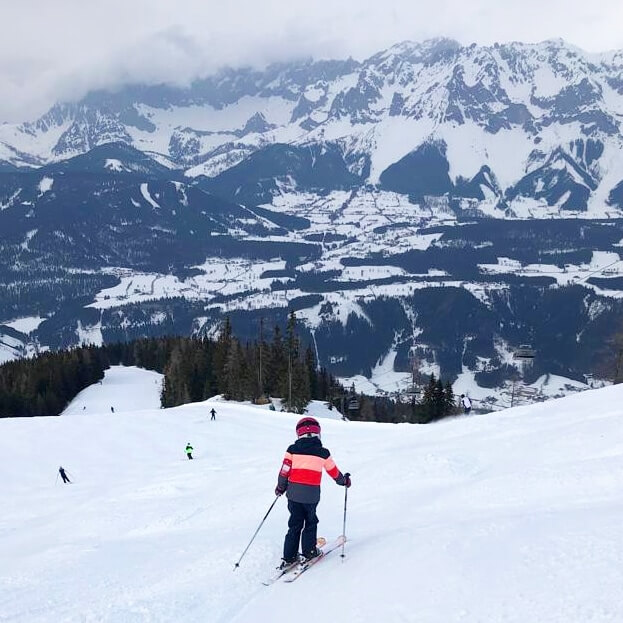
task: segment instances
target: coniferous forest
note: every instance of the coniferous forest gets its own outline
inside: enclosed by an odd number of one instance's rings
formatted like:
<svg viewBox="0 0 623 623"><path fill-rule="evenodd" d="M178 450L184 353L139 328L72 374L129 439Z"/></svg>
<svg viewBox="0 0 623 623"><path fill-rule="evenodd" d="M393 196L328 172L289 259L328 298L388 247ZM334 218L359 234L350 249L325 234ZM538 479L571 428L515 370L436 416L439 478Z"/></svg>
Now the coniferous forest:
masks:
<svg viewBox="0 0 623 623"><path fill-rule="evenodd" d="M36 357L9 362L0 366L0 417L59 415L80 391L103 378L105 370L113 365L137 366L162 373L164 377L161 399L161 407L171 407L204 400L219 393L229 400L267 403L269 396L281 398L285 410L302 414L310 400L322 400L351 419L371 421L426 423L456 412L451 386L431 377L421 402L402 402L383 397L370 397L356 394L354 388L347 390L324 368L319 368L312 347L303 346L296 331L296 315L291 311L285 331L276 325L266 340L262 331L258 341L243 343L233 335L230 321L226 318L217 339L174 337L146 338L100 346L87 346L41 354Z"/></svg>
<svg viewBox="0 0 623 623"><path fill-rule="evenodd" d="M311 347L303 348L296 332L296 315L291 312L285 331L275 325L271 339L242 344L232 333L229 318L224 322L218 339L172 337L140 339L101 346L86 346L63 351L44 353L34 358L13 361L0 366L0 417L58 415L81 390L103 378L105 370L112 365L138 366L165 374L160 403L164 408L204 400L218 393L230 400L268 402L267 396L280 396L286 410L302 413L311 399L337 401L344 390L324 368L318 368Z"/></svg>

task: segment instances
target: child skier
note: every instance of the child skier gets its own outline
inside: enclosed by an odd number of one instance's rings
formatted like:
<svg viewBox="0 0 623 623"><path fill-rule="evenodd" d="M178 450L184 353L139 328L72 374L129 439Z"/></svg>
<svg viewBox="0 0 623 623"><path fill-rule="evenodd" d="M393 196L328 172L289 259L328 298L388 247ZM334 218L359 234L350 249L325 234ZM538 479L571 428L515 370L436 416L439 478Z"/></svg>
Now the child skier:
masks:
<svg viewBox="0 0 623 623"><path fill-rule="evenodd" d="M193 448L189 441L185 449L188 459L192 460L193 458L192 454L193 450Z"/></svg>
<svg viewBox="0 0 623 623"><path fill-rule="evenodd" d="M297 441L288 447L279 474L275 493L278 497L287 491L289 513L288 530L285 538L281 568L289 567L298 561L299 542L301 542L303 557L308 560L321 555L320 549L316 548L318 519L316 515L316 508L320 498L320 486L323 467L339 486L351 487L350 473L342 474L332 458L328 449L323 447L320 437L321 427L316 419L304 416L296 425Z"/></svg>

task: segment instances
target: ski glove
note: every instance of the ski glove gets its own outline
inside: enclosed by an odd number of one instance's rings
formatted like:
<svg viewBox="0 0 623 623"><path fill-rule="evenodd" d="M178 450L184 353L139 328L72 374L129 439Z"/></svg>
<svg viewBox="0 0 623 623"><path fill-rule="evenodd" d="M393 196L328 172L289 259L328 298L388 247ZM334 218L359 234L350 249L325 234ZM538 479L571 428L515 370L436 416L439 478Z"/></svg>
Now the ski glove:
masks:
<svg viewBox="0 0 623 623"><path fill-rule="evenodd" d="M282 496L285 491L285 489L283 489L278 486L275 489L275 495L278 496Z"/></svg>
<svg viewBox="0 0 623 623"><path fill-rule="evenodd" d="M340 474L336 480L337 484L349 488L351 485L350 473L345 473L344 475Z"/></svg>

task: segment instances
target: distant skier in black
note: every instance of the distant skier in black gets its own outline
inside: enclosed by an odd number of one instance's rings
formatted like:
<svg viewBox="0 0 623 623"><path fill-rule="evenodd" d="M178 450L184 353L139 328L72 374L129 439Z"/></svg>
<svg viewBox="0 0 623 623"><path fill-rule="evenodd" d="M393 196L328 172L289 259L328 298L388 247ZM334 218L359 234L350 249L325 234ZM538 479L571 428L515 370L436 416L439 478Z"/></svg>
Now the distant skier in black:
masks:
<svg viewBox="0 0 623 623"><path fill-rule="evenodd" d="M469 415L470 412L472 408L472 404L471 401L469 397L464 395L465 394L461 394L461 404L463 408L464 412L465 415Z"/></svg>
<svg viewBox="0 0 623 623"><path fill-rule="evenodd" d="M189 441L185 449L188 459L192 460L193 458L192 454L193 450L193 448Z"/></svg>
<svg viewBox="0 0 623 623"><path fill-rule="evenodd" d="M211 421L216 419L215 416L216 416L216 412L214 408L212 408L210 412L211 414Z"/></svg>
<svg viewBox="0 0 623 623"><path fill-rule="evenodd" d="M62 478L63 482L63 483L67 484L67 483L71 484L71 482L66 473L66 472L62 466L60 466L58 471Z"/></svg>
<svg viewBox="0 0 623 623"><path fill-rule="evenodd" d="M112 413L116 412L115 411L113 406L110 407Z"/></svg>

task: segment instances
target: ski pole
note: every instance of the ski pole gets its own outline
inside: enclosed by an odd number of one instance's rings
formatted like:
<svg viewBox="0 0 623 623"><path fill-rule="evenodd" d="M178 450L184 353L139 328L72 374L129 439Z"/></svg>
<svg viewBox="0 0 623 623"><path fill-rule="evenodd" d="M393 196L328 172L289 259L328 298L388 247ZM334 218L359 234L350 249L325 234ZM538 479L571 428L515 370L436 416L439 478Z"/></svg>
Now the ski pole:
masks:
<svg viewBox="0 0 623 623"><path fill-rule="evenodd" d="M276 496L274 501L272 503L269 508L252 537L250 541L238 560L234 566L234 571L238 568L242 559L251 545L265 521L280 496Z"/></svg>
<svg viewBox="0 0 623 623"><path fill-rule="evenodd" d="M344 551L345 547L346 535L346 523L347 501L347 497L348 487L345 487L344 507L343 520L343 529L342 533L343 537L341 557L343 559L345 556ZM346 472L345 477L350 479L350 474Z"/></svg>
<svg viewBox="0 0 623 623"><path fill-rule="evenodd" d="M59 473L57 471L55 482L55 486L57 485Z"/></svg>

